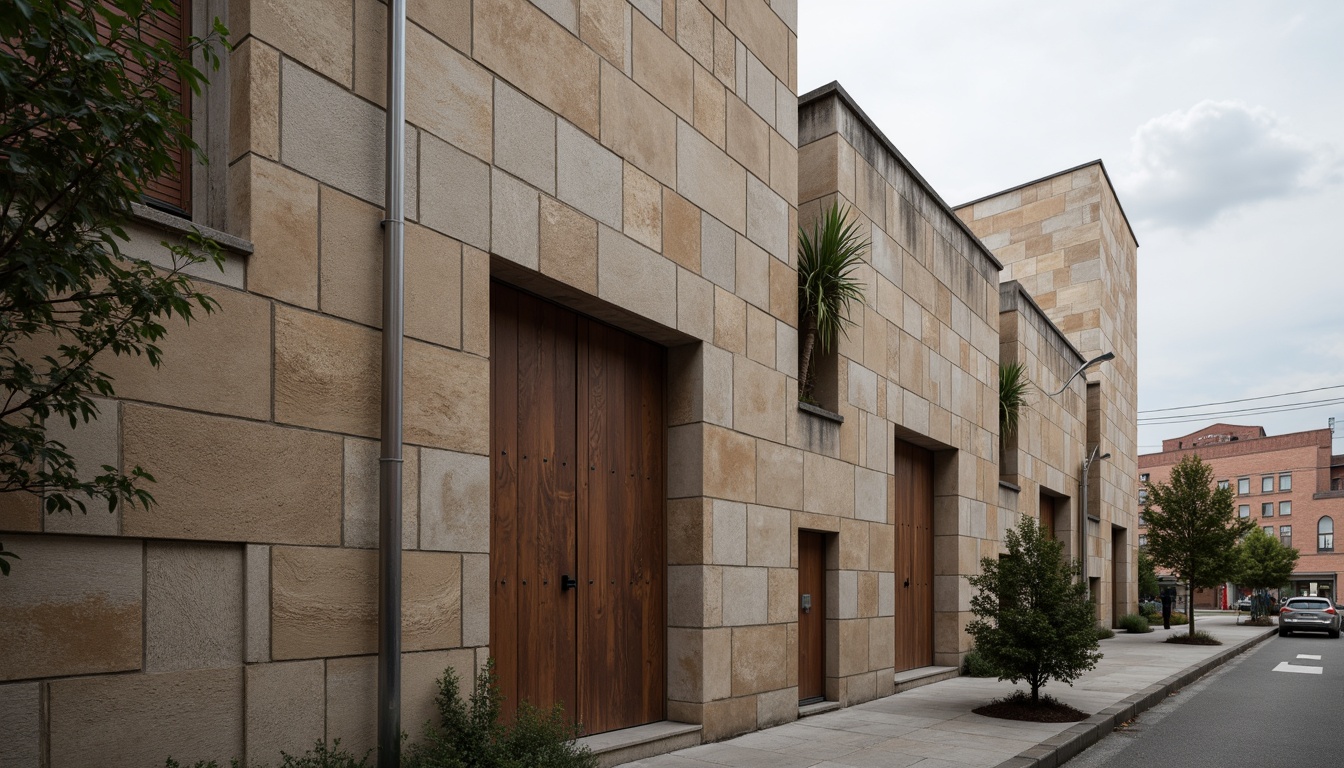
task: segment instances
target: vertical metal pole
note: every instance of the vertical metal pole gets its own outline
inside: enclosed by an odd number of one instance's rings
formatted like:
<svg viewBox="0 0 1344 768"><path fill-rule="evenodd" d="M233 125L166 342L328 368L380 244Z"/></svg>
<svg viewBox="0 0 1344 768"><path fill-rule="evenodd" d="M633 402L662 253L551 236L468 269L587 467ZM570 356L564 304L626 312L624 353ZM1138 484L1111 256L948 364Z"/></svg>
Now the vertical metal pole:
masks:
<svg viewBox="0 0 1344 768"><path fill-rule="evenodd" d="M1087 532L1088 510L1089 476L1092 459L1090 454L1083 464L1083 474L1081 490L1081 512L1079 516L1080 577L1084 585L1090 587L1087 578ZM1093 455L1097 452L1094 447Z"/></svg>
<svg viewBox="0 0 1344 768"><path fill-rule="evenodd" d="M405 0L389 0L387 24L388 35L385 196L382 309L383 313L381 447L379 467L380 493L379 560L379 638L377 739L379 768L400 768L401 596L403 368L404 298L404 225L403 208L405 95Z"/></svg>

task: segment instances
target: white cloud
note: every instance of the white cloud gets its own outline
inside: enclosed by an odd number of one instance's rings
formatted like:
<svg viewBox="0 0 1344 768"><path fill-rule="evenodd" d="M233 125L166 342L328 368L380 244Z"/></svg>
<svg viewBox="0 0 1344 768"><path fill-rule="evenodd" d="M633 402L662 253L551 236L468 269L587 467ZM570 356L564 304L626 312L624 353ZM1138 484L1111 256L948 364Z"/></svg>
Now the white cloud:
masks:
<svg viewBox="0 0 1344 768"><path fill-rule="evenodd" d="M1284 130L1282 119L1268 110L1239 102L1204 100L1187 109L1156 117L1141 125L1131 139L1131 168L1122 181L1124 200L1131 201L1138 217L1154 224L1198 229L1228 211L1257 202L1294 196L1317 189L1340 178L1340 167L1332 153Z"/></svg>

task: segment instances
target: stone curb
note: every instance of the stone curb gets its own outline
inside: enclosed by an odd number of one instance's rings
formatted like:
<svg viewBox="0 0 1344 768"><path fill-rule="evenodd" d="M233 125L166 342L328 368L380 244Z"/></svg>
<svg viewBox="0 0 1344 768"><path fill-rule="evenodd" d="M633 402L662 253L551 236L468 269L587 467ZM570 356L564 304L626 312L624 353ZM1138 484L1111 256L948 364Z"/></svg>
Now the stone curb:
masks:
<svg viewBox="0 0 1344 768"><path fill-rule="evenodd" d="M1022 753L998 764L995 768L1057 768L1111 732L1114 728L1162 702L1168 695L1192 683L1224 663L1275 635L1278 629L1271 628L1263 634L1247 639L1157 683L1147 687Z"/></svg>

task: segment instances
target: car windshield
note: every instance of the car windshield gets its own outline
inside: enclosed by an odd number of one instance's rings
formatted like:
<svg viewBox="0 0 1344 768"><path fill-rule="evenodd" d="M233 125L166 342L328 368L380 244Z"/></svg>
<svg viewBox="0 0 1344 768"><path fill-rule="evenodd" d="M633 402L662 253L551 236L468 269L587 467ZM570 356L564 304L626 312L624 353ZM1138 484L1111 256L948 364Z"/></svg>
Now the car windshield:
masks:
<svg viewBox="0 0 1344 768"><path fill-rule="evenodd" d="M1289 602L1287 607L1293 610L1324 610L1332 607L1331 602L1324 600L1293 600Z"/></svg>

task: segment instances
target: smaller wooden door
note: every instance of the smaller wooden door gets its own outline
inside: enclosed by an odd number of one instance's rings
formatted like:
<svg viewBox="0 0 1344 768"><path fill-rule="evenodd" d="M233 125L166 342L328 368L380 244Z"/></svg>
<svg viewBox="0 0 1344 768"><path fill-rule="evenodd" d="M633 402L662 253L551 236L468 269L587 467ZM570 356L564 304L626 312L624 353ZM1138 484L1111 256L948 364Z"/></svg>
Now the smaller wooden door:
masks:
<svg viewBox="0 0 1344 768"><path fill-rule="evenodd" d="M822 533L799 530L799 579L799 643L799 700L804 703L824 699L825 651L825 539Z"/></svg>
<svg viewBox="0 0 1344 768"><path fill-rule="evenodd" d="M1055 522L1055 515L1056 507L1055 498L1041 493L1039 500L1040 527L1042 532L1045 537L1053 540L1057 538Z"/></svg>
<svg viewBox="0 0 1344 768"><path fill-rule="evenodd" d="M933 455L930 451L896 439L894 453L895 465L892 501L895 532L895 648L894 667L897 672L933 665Z"/></svg>

